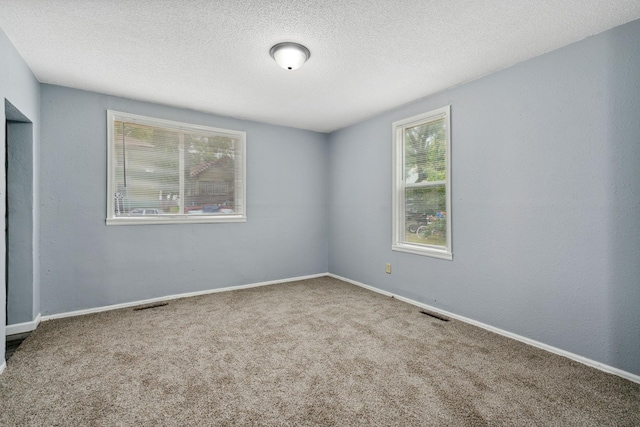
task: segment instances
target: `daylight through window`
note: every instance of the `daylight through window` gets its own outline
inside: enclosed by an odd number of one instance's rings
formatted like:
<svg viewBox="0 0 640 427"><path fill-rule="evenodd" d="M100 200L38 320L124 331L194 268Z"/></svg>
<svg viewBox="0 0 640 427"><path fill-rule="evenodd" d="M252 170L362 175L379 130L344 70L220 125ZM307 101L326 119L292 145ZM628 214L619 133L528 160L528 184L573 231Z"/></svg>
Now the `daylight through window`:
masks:
<svg viewBox="0 0 640 427"><path fill-rule="evenodd" d="M396 250L447 259L452 259L451 243L450 132L450 109L448 106L441 109L393 123L394 152L393 237L392 249Z"/></svg>
<svg viewBox="0 0 640 427"><path fill-rule="evenodd" d="M109 162L107 224L130 224L204 222L237 222L246 220L245 203L245 155L246 137L244 132L181 123L112 111L108 111L108 140Z"/></svg>

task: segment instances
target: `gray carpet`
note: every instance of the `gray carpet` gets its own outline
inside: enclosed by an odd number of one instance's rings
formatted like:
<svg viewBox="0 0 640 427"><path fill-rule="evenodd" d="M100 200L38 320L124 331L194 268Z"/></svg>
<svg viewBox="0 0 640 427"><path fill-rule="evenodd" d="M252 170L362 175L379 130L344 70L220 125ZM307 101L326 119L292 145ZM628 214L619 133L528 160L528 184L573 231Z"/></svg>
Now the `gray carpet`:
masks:
<svg viewBox="0 0 640 427"><path fill-rule="evenodd" d="M16 350L0 380L0 426L165 425L372 425L433 426L532 425L619 426L640 425L640 385L455 320L446 323L425 315L413 306L328 277L310 280L170 301L166 306L140 311L125 309L45 322Z"/></svg>

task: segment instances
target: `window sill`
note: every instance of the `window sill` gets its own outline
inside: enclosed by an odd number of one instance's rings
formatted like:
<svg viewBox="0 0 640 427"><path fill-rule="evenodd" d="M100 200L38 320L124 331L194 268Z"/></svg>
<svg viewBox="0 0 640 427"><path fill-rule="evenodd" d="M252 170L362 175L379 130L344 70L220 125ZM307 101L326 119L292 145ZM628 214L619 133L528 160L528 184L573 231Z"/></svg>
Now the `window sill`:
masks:
<svg viewBox="0 0 640 427"><path fill-rule="evenodd" d="M452 260L453 256L451 252L443 249L431 248L414 245L404 244L401 243L392 245L392 250L396 251L437 258L439 259Z"/></svg>
<svg viewBox="0 0 640 427"><path fill-rule="evenodd" d="M211 223L229 223L246 222L247 219L245 215L229 215L209 216L205 215L179 216L164 215L162 216L128 217L112 217L106 219L106 225L142 225L175 224Z"/></svg>

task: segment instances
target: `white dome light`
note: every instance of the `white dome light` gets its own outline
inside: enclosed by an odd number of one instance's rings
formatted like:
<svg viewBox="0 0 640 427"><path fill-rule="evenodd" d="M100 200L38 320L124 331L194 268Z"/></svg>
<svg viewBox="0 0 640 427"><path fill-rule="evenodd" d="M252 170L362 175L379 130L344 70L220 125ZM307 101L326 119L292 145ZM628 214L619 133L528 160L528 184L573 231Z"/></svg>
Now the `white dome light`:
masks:
<svg viewBox="0 0 640 427"><path fill-rule="evenodd" d="M301 67L310 57L310 51L305 47L299 44L290 42L275 44L270 50L270 54L274 59L278 65L287 70L295 70Z"/></svg>

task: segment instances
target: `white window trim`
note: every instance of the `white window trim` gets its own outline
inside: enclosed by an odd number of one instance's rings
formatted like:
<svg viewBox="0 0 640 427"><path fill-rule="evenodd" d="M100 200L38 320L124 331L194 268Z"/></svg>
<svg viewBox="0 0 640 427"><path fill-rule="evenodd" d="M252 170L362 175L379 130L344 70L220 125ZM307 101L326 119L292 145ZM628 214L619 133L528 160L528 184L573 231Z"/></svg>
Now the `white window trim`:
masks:
<svg viewBox="0 0 640 427"><path fill-rule="evenodd" d="M246 132L211 127L144 116L111 110L107 110L107 200L106 225L127 225L205 223L217 223L246 222L247 218L246 191ZM129 217L115 217L114 212L114 197L115 191L114 186L113 141L114 121L119 117L124 117L131 122L145 124L153 126L166 126L178 130L211 132L240 139L242 145L241 172L239 180L237 174L235 188L242 193L236 196L242 206L242 213L209 215L194 215L178 214L174 215L166 214L155 216ZM180 173L180 180L184 175Z"/></svg>
<svg viewBox="0 0 640 427"><path fill-rule="evenodd" d="M446 106L439 109L398 121L392 124L393 137L392 164L393 181L392 186L392 250L449 260L453 260L452 243L451 180L451 129L450 106ZM411 186L404 183L404 129L422 123L445 117L446 122L446 165L447 171L445 183L446 189L446 212L447 218L446 229L446 247L414 244L401 241L400 237L403 230L399 227L405 225L405 211L404 188Z"/></svg>

